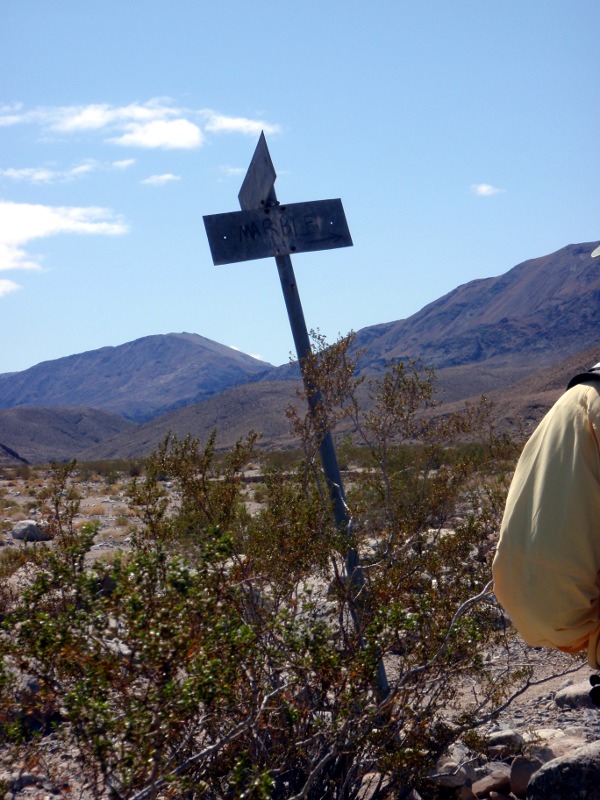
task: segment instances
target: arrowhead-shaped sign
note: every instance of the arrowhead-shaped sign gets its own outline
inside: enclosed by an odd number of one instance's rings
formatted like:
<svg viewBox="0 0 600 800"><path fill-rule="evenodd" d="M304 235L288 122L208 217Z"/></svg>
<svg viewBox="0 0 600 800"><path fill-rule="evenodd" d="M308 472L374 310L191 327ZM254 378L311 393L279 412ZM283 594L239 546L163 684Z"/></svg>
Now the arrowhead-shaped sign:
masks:
<svg viewBox="0 0 600 800"><path fill-rule="evenodd" d="M353 246L341 201L337 199L282 205L278 202L274 188L276 174L263 132L260 137L238 196L242 211L203 216L214 264L218 265L270 257L288 256L298 253Z"/></svg>
<svg viewBox="0 0 600 800"><path fill-rule="evenodd" d="M273 189L276 177L275 171L263 132L262 132L238 196L241 208L246 211L257 209L262 207L275 198Z"/></svg>

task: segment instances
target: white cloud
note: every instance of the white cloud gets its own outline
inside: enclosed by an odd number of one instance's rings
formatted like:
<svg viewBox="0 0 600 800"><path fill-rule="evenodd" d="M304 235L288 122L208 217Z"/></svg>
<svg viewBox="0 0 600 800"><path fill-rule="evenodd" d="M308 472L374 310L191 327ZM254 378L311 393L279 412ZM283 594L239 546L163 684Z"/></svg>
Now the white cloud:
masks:
<svg viewBox="0 0 600 800"><path fill-rule="evenodd" d="M487 197L492 196L499 193L503 193L505 190L501 189L489 184L483 183L479 184L471 184L470 190L476 195L483 197Z"/></svg>
<svg viewBox="0 0 600 800"><path fill-rule="evenodd" d="M120 160L112 162L111 166L116 169L124 170L132 166L136 163L136 160L132 158L128 159Z"/></svg>
<svg viewBox="0 0 600 800"><path fill-rule="evenodd" d="M22 169L10 168L0 170L0 175L15 181L27 181L33 183L49 183L57 180L60 173L54 170L41 167L35 168L20 168Z"/></svg>
<svg viewBox="0 0 600 800"><path fill-rule="evenodd" d="M92 161L88 161L88 162L72 168L67 172L68 177L76 177L87 174L99 168L98 167L97 163Z"/></svg>
<svg viewBox="0 0 600 800"><path fill-rule="evenodd" d="M4 127L19 123L21 121L22 113L21 115L22 104L18 103L13 104L6 104L0 105L0 127Z"/></svg>
<svg viewBox="0 0 600 800"><path fill-rule="evenodd" d="M103 164L92 159L89 159L83 163L64 170L52 169L45 167L18 168L9 168L0 170L0 175L11 180L29 182L34 184L64 182L73 180L99 170L124 169L133 164L136 160L132 159Z"/></svg>
<svg viewBox="0 0 600 800"><path fill-rule="evenodd" d="M21 123L23 119L21 115L9 114L3 113L0 117L0 127L7 127Z"/></svg>
<svg viewBox="0 0 600 800"><path fill-rule="evenodd" d="M98 130L103 128L115 120L115 111L108 105L97 105L93 104L85 107L74 107L58 108L54 112L49 114L50 127L56 131L69 132L91 130Z"/></svg>
<svg viewBox="0 0 600 800"><path fill-rule="evenodd" d="M19 284L7 279L0 279L0 298L9 293L22 288Z"/></svg>
<svg viewBox="0 0 600 800"><path fill-rule="evenodd" d="M239 352L245 355L249 355L250 357L255 359L261 361L263 360L262 356L258 354L247 353L237 346L233 345L229 345L230 349L235 350L233 351Z"/></svg>
<svg viewBox="0 0 600 800"><path fill-rule="evenodd" d="M43 107L16 115L11 109L5 112L0 108L0 125L12 125L18 123L37 124L51 132L65 134L91 133L96 132L116 134L107 140L113 143L148 148L158 147L187 148L201 146L203 138L200 128L188 119L193 113L158 100L151 100L144 104L133 104L122 106L112 106L108 104L92 104L81 106Z"/></svg>
<svg viewBox="0 0 600 800"><path fill-rule="evenodd" d="M33 240L63 233L110 235L118 235L128 232L128 225L117 215L109 209L94 207L59 207L4 201L0 201L0 270L23 269L40 269L39 257L29 255L24 248L27 244Z"/></svg>
<svg viewBox="0 0 600 800"><path fill-rule="evenodd" d="M226 177L237 177L243 175L247 172L247 167L235 167L228 165L222 165L219 169L222 174Z"/></svg>
<svg viewBox="0 0 600 800"><path fill-rule="evenodd" d="M203 135L199 127L186 119L178 119L174 120L157 120L146 123L131 123L126 126L127 132L120 136L109 139L110 142L119 145L140 147L148 149L156 148L171 149L193 149L201 146L203 142Z"/></svg>
<svg viewBox="0 0 600 800"><path fill-rule="evenodd" d="M206 130L215 133L241 133L246 135L259 136L262 130L267 134L279 132L281 126L258 120L253 120L242 117L232 117L219 114L215 112L207 112L208 116L208 121L206 125Z"/></svg>
<svg viewBox="0 0 600 800"><path fill-rule="evenodd" d="M160 186L164 185L170 182L177 181L181 180L180 176L175 175L170 173L165 174L157 175L150 176L140 182L145 185Z"/></svg>
<svg viewBox="0 0 600 800"><path fill-rule="evenodd" d="M200 147L204 142L204 131L215 134L228 133L257 136L262 131L268 134L278 132L281 126L266 121L225 115L210 109L190 109L176 106L170 98L155 98L146 102L115 106L106 103L73 106L39 107L26 112L21 105L0 106L0 126L10 126L20 124L30 124L39 126L48 134L71 135L98 134L106 136L109 143L125 146L148 148L190 149Z"/></svg>
<svg viewBox="0 0 600 800"><path fill-rule="evenodd" d="M83 106L71 106L41 109L32 112L53 130L59 132L93 131L135 123L146 123L171 117L176 116L180 113L178 109L157 100L151 100L144 104L131 104L124 106L112 106L108 104L91 104Z"/></svg>

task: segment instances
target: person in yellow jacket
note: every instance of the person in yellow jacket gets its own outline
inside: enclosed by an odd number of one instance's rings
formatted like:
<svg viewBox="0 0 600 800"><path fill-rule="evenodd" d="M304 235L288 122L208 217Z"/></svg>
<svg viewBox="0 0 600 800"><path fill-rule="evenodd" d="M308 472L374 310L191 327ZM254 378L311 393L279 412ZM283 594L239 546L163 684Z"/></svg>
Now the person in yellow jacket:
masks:
<svg viewBox="0 0 600 800"><path fill-rule="evenodd" d="M497 549L493 563L494 593L522 637L529 645L554 648L572 653L587 650L589 665L600 670L600 362L588 372L575 376L566 391L546 415L525 446L517 465L507 498ZM600 256L600 246L591 255Z"/></svg>

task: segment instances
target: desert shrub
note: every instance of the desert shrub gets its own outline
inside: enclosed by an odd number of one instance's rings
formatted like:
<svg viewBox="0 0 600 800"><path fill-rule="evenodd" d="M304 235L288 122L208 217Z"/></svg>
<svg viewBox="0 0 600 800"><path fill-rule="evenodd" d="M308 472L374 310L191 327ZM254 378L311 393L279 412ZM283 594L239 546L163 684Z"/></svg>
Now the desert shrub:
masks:
<svg viewBox="0 0 600 800"><path fill-rule="evenodd" d="M395 362L366 388L356 381L347 338L331 352L318 346L311 376L323 388L322 407L312 418L290 409L290 417L301 436L304 460L293 468L267 470L258 513L252 518L245 509L241 473L254 454L255 434L240 440L230 452L216 458L213 434L206 442L168 437L129 488L131 510L139 520L128 556L87 566L85 556L93 540L93 529L72 525L80 499L71 481L74 465L56 466L40 502L44 517L55 526L55 542L20 601L6 608L0 640L0 712L7 740L19 740L11 673L16 664L37 679L46 707L61 709L60 735L77 751L91 792L98 798L357 798L362 776L375 770L388 778L388 796L403 798L415 787L426 798L437 794L427 777L445 747L491 718L530 677L526 667L518 672L511 661L507 629L489 591L490 560L512 452L492 431L485 402L441 421L422 416L433 403L433 376L414 362ZM348 531L335 528L316 457L325 424L349 425L361 445L362 471L354 477L347 498L352 523ZM361 555L362 582L351 581L345 571L345 552L352 545ZM369 390L366 412L355 397L358 388Z"/></svg>
<svg viewBox="0 0 600 800"><path fill-rule="evenodd" d="M87 507L86 510L87 515L92 516L104 516L106 513L106 509L102 503L97 503Z"/></svg>
<svg viewBox="0 0 600 800"><path fill-rule="evenodd" d="M3 467L2 472L2 477L7 480L13 480L17 479L28 480L32 473L32 469L30 465L25 463L18 463Z"/></svg>
<svg viewBox="0 0 600 800"><path fill-rule="evenodd" d="M0 581L3 581L15 573L20 568L34 560L35 556L32 548L14 548L10 547L0 551Z"/></svg>
<svg viewBox="0 0 600 800"><path fill-rule="evenodd" d="M303 457L302 451L297 448L291 448L286 450L268 451L260 453L260 461L265 471L272 469L278 469L284 472L288 470L293 470L297 468Z"/></svg>
<svg viewBox="0 0 600 800"><path fill-rule="evenodd" d="M36 498L42 523L59 543L68 543L78 537L74 529L74 518L79 511L82 497L74 480L76 461L74 460L65 464L53 463L49 471L46 482L38 492Z"/></svg>
<svg viewBox="0 0 600 800"><path fill-rule="evenodd" d="M289 598L298 584L312 574L324 575L329 568L331 551L336 552L337 544L337 534L331 523L331 513L314 485L310 485L307 492L303 482L302 467L295 472L283 474L278 468L267 471L261 494L262 507L255 516L247 520L240 534L239 547L245 558L245 569L250 574L265 574L264 585L268 585L270 598L283 596Z"/></svg>
<svg viewBox="0 0 600 800"><path fill-rule="evenodd" d="M142 474L143 464L138 460L114 459L112 460L97 460L78 463L77 469L77 473L81 481L97 480L102 480L108 485L112 485L123 476L138 477Z"/></svg>

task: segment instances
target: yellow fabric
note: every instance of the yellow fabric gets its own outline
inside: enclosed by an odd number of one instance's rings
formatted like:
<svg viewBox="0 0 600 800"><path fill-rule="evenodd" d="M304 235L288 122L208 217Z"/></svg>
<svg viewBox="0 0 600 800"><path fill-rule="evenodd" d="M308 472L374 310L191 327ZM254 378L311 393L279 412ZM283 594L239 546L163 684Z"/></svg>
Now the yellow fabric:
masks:
<svg viewBox="0 0 600 800"><path fill-rule="evenodd" d="M600 667L600 382L591 381L572 387L560 398L542 421L525 447L518 463L508 495L498 545L493 564L494 590L497 598L526 642L531 645L551 647L571 652L587 649L589 663L594 669Z"/></svg>

